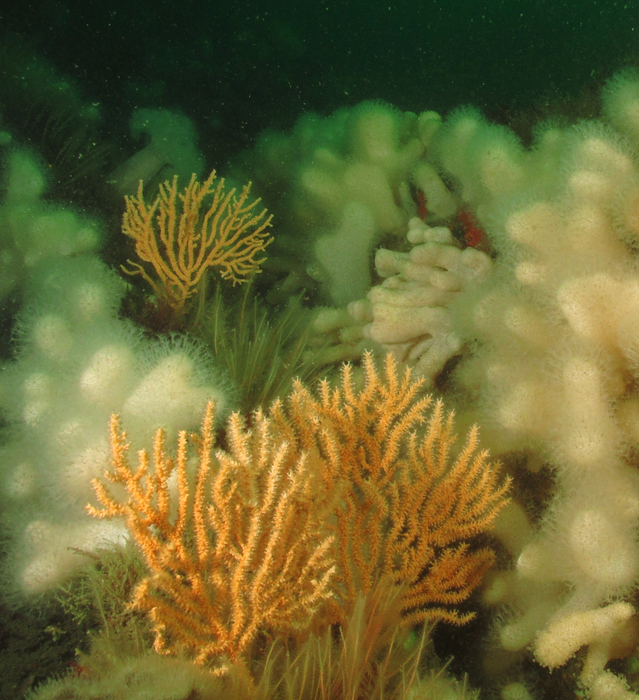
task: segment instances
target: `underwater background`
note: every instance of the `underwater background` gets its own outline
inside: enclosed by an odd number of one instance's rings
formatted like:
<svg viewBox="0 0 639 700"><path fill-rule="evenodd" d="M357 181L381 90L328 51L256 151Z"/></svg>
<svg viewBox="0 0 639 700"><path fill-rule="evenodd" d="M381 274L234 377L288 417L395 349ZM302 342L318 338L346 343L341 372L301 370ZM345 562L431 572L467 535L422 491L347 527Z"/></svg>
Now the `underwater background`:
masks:
<svg viewBox="0 0 639 700"><path fill-rule="evenodd" d="M218 167L230 156L249 145L262 128L290 128L302 113L312 111L322 114L369 99L381 99L402 110L446 112L461 104L473 104L493 119L504 120L515 110L544 110L547 103L572 98L636 59L639 6L631 0L475 2L471 0L439 2L210 2L125 2L92 3L45 0L38 2L3 3L0 12L2 30L17 33L64 75L74 79L99 108L109 129L127 121L135 107L178 108L195 120L203 144Z"/></svg>
<svg viewBox="0 0 639 700"><path fill-rule="evenodd" d="M55 173L54 149L68 137L51 137L47 123L29 105L56 105L49 87L68 83L78 105L92 110L90 136L106 144L103 156L78 177L71 166L69 178L50 183L52 201L63 201L104 220L107 231L103 258L115 267L130 254L116 234L122 214L122 202L100 188L114 168L138 151L143 140L131 136L128 123L137 109L167 109L182 113L192 121L208 171L215 167L222 176L264 130L290 131L303 114L313 112L323 117L366 100L382 101L404 112L436 111L444 117L460 105L474 105L493 123L509 126L527 147L532 141L536 124L548 118L589 119L600 113L602 84L620 69L639 65L639 0L498 1L448 0L438 2L407 0L397 2L307 1L233 2L182 0L88 2L51 0L34 1L0 1L0 124L20 142L40 153ZM60 674L70 665L86 631L80 621L75 634L64 627L68 618L53 618L42 626L39 610L3 606L0 611L0 648L7 679L0 698L21 698L44 680ZM21 300L16 293L5 298L0 314L0 354L5 365L14 355L15 322ZM439 657L455 655L483 639L489 624L482 610L461 643L444 630L437 641ZM561 697L551 688L564 682L546 675L540 697ZM463 667L449 666L456 673L473 672L467 656ZM40 78L30 83L29 66L37 64Z"/></svg>

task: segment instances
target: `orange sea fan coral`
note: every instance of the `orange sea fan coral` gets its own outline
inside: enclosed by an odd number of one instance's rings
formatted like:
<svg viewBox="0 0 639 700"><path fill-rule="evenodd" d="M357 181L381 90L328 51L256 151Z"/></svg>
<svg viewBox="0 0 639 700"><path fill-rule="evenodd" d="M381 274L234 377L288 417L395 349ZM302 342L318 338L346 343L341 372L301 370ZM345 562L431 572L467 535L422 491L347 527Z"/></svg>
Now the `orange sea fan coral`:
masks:
<svg viewBox="0 0 639 700"><path fill-rule="evenodd" d="M130 468L127 455L129 447L116 415L112 417L110 431L113 470L105 475L109 482L125 485L129 500L120 503L98 479L93 484L102 508L87 506L90 513L99 518L124 516L133 538L142 550L151 573L137 587L132 605L150 613L156 634L155 649L162 654L181 650L191 653L199 663L224 655L234 659L247 650L260 630L289 633L308 627L321 603L332 595L329 585L335 569L332 550L333 536L322 527L326 514L312 496L318 471L311 455L300 453L273 432L270 419L258 411L254 417L254 427L248 431L237 413L230 418L227 431L230 450L213 452L213 403L208 403L200 435L189 438L197 449L199 460L194 486L188 477L188 438L186 431L179 432L177 460L167 456L164 431L160 430L155 435L153 470L147 452L141 450L137 469ZM170 481L176 477L178 494L177 513L171 506Z"/></svg>
<svg viewBox="0 0 639 700"><path fill-rule="evenodd" d="M235 189L224 190L224 179L217 180L214 170L204 183L199 184L194 173L183 193L177 193L177 176L161 185L157 198L149 205L144 201L142 180L136 196L127 196L122 231L135 241L137 254L142 261L153 265L155 277L151 276L141 264L128 261L132 269L122 269L129 274L140 274L152 287L160 305L168 305L179 318L183 313L186 302L192 296L207 270L212 267L219 268L222 277L235 283L244 281L257 271L264 259L255 258L272 240L268 234L272 217L258 207L260 199L249 200L251 183L246 184L238 197Z"/></svg>
<svg viewBox="0 0 639 700"><path fill-rule="evenodd" d="M451 608L467 598L492 562L494 554L487 548L472 549L468 540L487 529L506 500L509 480L499 482L497 469L489 463L487 451L478 451L478 430L473 428L459 454L453 456L453 416L437 401L429 417L425 416L432 398L420 395L422 381L413 379L409 369L399 378L393 356L387 355L383 378L378 375L370 353L363 358L365 386L356 390L351 365L344 365L341 386L332 390L324 381L317 396L298 381L287 400L275 400L268 412L254 411L248 429L238 413L229 418L226 437L228 451L218 449L213 456L213 405L208 405L200 436L190 436L200 458L193 478L188 475L188 434L180 432L176 460L167 455L163 430L155 435L153 469L146 451L139 452L139 468L131 469L127 457L128 444L115 415L111 422L112 469L105 478L126 488L126 503L96 479L93 484L102 508L87 507L97 517L124 516L133 537L142 550L151 573L135 592L134 605L149 612L154 622L157 651L188 650L200 662L224 655L234 659L248 652L260 631L284 637L318 627L320 611L323 624L347 622L357 602L384 580L398 590L403 625L436 618L461 625L473 616ZM172 488L177 490L177 507L172 504Z"/></svg>
<svg viewBox="0 0 639 700"><path fill-rule="evenodd" d="M324 454L340 469L337 479L346 481L342 505L337 512L338 574L333 583L341 608L338 619L349 613L359 592L366 594L381 577L389 577L404 588L403 612L405 625L428 619L441 619L460 625L473 617L443 606L460 604L478 585L495 558L490 548L471 550L468 540L488 529L505 502L510 482L508 478L499 483L498 468L489 462L487 450L479 451L478 428L474 426L456 457L451 453L455 441L453 413L446 413L441 400L436 401L430 415L425 414L433 402L430 396L419 396L424 380L415 380L408 368L400 378L392 353L386 356L383 378L378 375L371 353L363 355L364 388L356 390L351 364L343 366L341 386L331 389L327 381L321 382L318 399L299 382L295 386L288 404L288 418L276 410L280 423L290 420L306 450L318 441Z"/></svg>

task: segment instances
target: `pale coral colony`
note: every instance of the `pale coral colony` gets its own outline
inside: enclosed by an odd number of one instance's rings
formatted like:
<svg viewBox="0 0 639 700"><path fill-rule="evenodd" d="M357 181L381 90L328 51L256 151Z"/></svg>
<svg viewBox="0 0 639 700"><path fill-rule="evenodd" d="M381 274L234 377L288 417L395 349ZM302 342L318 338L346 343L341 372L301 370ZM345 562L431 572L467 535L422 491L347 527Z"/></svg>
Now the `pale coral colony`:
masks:
<svg viewBox="0 0 639 700"><path fill-rule="evenodd" d="M429 391L455 409L458 427L481 426L481 444L515 476L510 502L497 516L493 529L501 553L475 604L494 619L484 653L499 652L503 662L491 681L503 698L533 698L535 691L516 670L526 657L548 669L560 669L576 657L576 684L594 700L638 698L639 690L630 669L639 638L636 590L639 579L639 477L637 461L639 432L639 75L630 71L616 75L604 88L600 118L575 124L541 123L529 148L507 127L490 124L475 108L459 108L444 119L434 112L404 113L380 103L363 103L327 116L305 115L289 133L266 133L233 167L232 182L252 183L252 192L273 216L271 249L259 242L262 257L277 256L287 273L276 293L280 300L295 296L308 279L316 285L323 306L314 308L307 361L324 365L326 374L346 360L358 366L388 353ZM221 417L233 409L238 394L195 330L150 336L118 312L128 280L101 260L102 225L65 206L43 201L46 179L34 154L13 144L7 132L2 134L5 189L0 211L0 295L21 290L15 359L0 373L0 403L7 425L2 444L2 501L9 541L7 592L22 598L50 591L73 576L88 559L77 555L129 540L130 534L113 495L113 518L91 519L84 507L96 504L92 483L110 469L109 418L117 412L133 450L152 450L152 436L162 427L163 442L154 455L176 450L175 436L196 431L209 401ZM171 162L147 149L118 169L122 187L153 175L154 164ZM331 571L325 540L308 525L321 575ZM237 424L224 460L236 459L249 439ZM546 473L543 493L516 487L526 473ZM185 187L192 173L203 174L198 154L177 173ZM325 603L327 579L314 579L317 595L309 609ZM414 447L402 443L395 452L399 461ZM133 121L158 119L150 110ZM318 337L331 342L314 350ZM145 206L141 187L136 202Z"/></svg>

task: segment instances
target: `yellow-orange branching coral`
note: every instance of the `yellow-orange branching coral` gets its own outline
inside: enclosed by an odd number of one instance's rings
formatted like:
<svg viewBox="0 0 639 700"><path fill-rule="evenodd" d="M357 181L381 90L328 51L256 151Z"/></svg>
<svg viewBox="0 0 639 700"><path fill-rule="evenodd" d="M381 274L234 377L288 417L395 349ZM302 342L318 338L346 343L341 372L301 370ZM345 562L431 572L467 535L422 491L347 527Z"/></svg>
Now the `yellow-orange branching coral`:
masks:
<svg viewBox="0 0 639 700"><path fill-rule="evenodd" d="M340 471L334 478L346 480L342 506L337 512L338 575L335 580L339 620L351 610L358 593L368 593L381 577L389 577L403 588L403 620L407 625L426 619L441 619L461 625L473 616L445 606L458 604L470 595L494 560L493 552L487 548L471 549L469 539L488 529L506 500L510 480L499 481L497 467L489 462L487 451L478 451L478 428L472 428L462 449L453 457L452 450L455 438L452 412L446 415L442 402L437 400L428 416L432 398L419 395L423 380L414 380L409 369L400 378L392 354L387 355L383 379L378 375L371 354L363 356L364 387L357 391L350 364L343 367L341 386L331 389L327 381L321 383L318 398L298 381L289 400L289 418L306 450L318 441L321 450ZM316 427L309 429L310 417Z"/></svg>
<svg viewBox="0 0 639 700"><path fill-rule="evenodd" d="M123 217L123 232L135 241L136 253L143 262L154 266L155 278L141 264L128 261L132 269L122 268L130 274L140 274L152 287L160 304L170 306L178 317L183 313L186 302L195 292L197 286L208 269L214 267L219 269L222 277L235 283L244 281L257 271L264 259L256 257L272 240L267 233L272 220L265 209L259 209L260 199L249 200L251 183L247 184L238 197L235 189L225 191L223 178L217 181L214 170L204 183L199 183L193 174L184 192L178 193L177 176L161 185L158 197L149 205L144 201L142 180L136 196L126 196L126 210Z"/></svg>
<svg viewBox="0 0 639 700"><path fill-rule="evenodd" d="M150 613L156 633L155 650L161 653L188 652L200 663L225 655L234 659L247 650L260 632L290 633L308 628L321 604L332 595L330 584L334 572L333 537L324 527L324 503L312 499L317 489L317 455L299 453L294 445L279 439L268 417L256 411L252 428L247 430L238 414L231 417L226 431L230 449L213 451L213 403L207 405L200 436L180 432L175 460L167 454L165 432L159 429L155 435L153 465L146 451L139 452L137 469L130 467L127 454L129 447L116 415L111 420L112 471L106 472L107 481L124 486L127 500L122 502L98 479L93 484L102 507L87 506L90 513L101 518L124 516L131 534L143 553L151 574L136 588L133 605ZM189 474L189 441L195 445L199 458L195 476ZM177 484L177 507L171 483Z"/></svg>
<svg viewBox="0 0 639 700"><path fill-rule="evenodd" d="M383 377L379 375L369 353L363 359L364 387L356 388L351 365L344 365L341 385L333 389L324 381L317 396L298 381L287 400L274 402L266 415L260 409L253 414L250 431L237 413L227 425L228 450L213 451L213 407L209 403L200 437L191 436L200 456L194 479L188 475L188 434L180 432L176 461L167 455L163 430L155 435L153 470L147 452L141 451L136 471L127 462L128 446L116 415L111 422L112 471L106 473L107 480L125 487L127 502L119 501L98 479L93 483L102 508L88 507L98 517L124 516L134 539L144 552L151 574L136 590L134 605L149 611L155 624L157 651L191 650L200 662L225 654L234 659L246 652L260 631L292 634L319 622L312 619L321 612L323 621L344 623L353 613L357 600L370 594L380 584L396 586L404 625L437 618L461 625L473 616L455 609L477 587L494 558L491 549L471 547L470 539L488 528L507 499L508 478L500 482L497 468L478 447L478 430L472 429L460 450L454 454L453 414L420 393L422 384L407 370L401 378L391 355L387 356ZM173 479L177 490L177 507L171 505Z"/></svg>

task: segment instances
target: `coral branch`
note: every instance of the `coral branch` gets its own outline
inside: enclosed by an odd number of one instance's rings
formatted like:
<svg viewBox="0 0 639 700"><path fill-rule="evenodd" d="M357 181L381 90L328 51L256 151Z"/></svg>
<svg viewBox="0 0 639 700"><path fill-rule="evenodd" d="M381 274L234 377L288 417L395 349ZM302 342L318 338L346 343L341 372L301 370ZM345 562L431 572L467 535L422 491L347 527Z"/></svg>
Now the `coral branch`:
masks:
<svg viewBox="0 0 639 700"><path fill-rule="evenodd" d="M313 491L313 461L270 433L270 419L258 412L253 430L247 430L237 415L229 423L230 453L218 451L213 458L213 403L208 403L200 436L190 436L200 458L194 485L188 474L188 438L185 431L180 432L176 462L166 455L165 436L161 430L155 434L154 470L150 470L147 452L139 452L139 466L134 471L128 463L126 438L115 415L111 421L112 471L107 473L108 481L125 486L129 497L123 505L97 480L93 484L103 508L88 507L89 512L98 517L124 515L133 538L142 550L151 573L135 590L133 605L150 612L156 635L155 650L161 653L189 651L199 663L224 655L235 658L247 649L260 631L301 630L308 626L321 603L331 596L330 583L335 569L332 554L333 537L322 529L323 514L314 509L308 493ZM177 515L170 508L169 484L177 471L178 502Z"/></svg>
<svg viewBox="0 0 639 700"><path fill-rule="evenodd" d="M432 397L420 395L425 380L413 378L408 368L400 378L393 355L387 354L383 378L378 375L370 352L363 357L365 387L357 392L351 365L344 365L341 386L332 390L324 380L317 399L298 381L290 398L289 412L305 450L315 445L324 455L332 455L331 464L338 464L340 471L326 480L345 481L343 506L337 510L338 572L335 582L341 607L337 619L349 614L359 593L367 594L381 577L388 577L405 591L402 608L406 625L425 619L441 619L460 624L473 617L440 606L464 601L477 586L494 559L490 549L471 550L466 541L488 529L506 500L509 478L498 484L498 467L489 462L487 451L478 451L478 430L474 427L456 458L451 454L455 440L453 414L446 414L440 400L426 418ZM308 430L309 417L320 430Z"/></svg>
<svg viewBox="0 0 639 700"><path fill-rule="evenodd" d="M473 616L447 607L465 601L494 559L490 549L472 550L468 540L488 528L505 502L509 480L498 483L497 470L488 461L487 452L477 452L478 434L474 428L457 457L453 456L453 414L446 414L440 400L426 419L431 397L419 394L424 380L414 380L409 369L400 378L392 355L387 355L383 379L378 376L371 354L364 356L364 388L357 390L351 365L344 365L341 386L332 390L324 380L317 397L298 381L286 402L275 401L267 413L255 411L248 430L238 413L227 424L228 451L218 450L213 458L213 405L209 402L200 436L190 436L200 458L194 478L190 476L187 432L179 433L176 461L167 456L164 431L156 432L152 470L146 452L140 451L136 470L127 463L128 446L117 417L111 420L112 471L105 475L111 483L125 487L129 499L124 505L99 481L93 483L102 508L87 507L97 517L124 516L131 533L144 554L151 573L137 588L133 604L149 612L155 624L157 652L190 651L200 663L224 655L235 658L247 652L259 633L289 635L308 630L321 610L324 623L344 623L353 613L357 600L369 594L383 579L398 589L404 625L435 618L462 625ZM178 495L177 513L171 506L171 487L176 482Z"/></svg>
<svg viewBox="0 0 639 700"><path fill-rule="evenodd" d="M224 178L215 183L216 175L214 170L201 185L194 174L183 193L177 193L177 176L161 185L158 197L149 205L144 201L142 180L136 196L126 197L126 209L123 219L123 232L135 241L137 254L142 261L153 265L155 277L151 276L142 264L128 261L133 269L122 268L129 274L140 274L152 287L159 303L169 305L179 317L188 299L195 293L197 286L209 268L216 267L221 270L221 276L236 283L244 281L258 270L264 259L255 258L271 241L267 233L272 217L264 210L256 209L261 199L248 202L251 183L246 185L239 196L235 196L236 190L224 191Z"/></svg>

